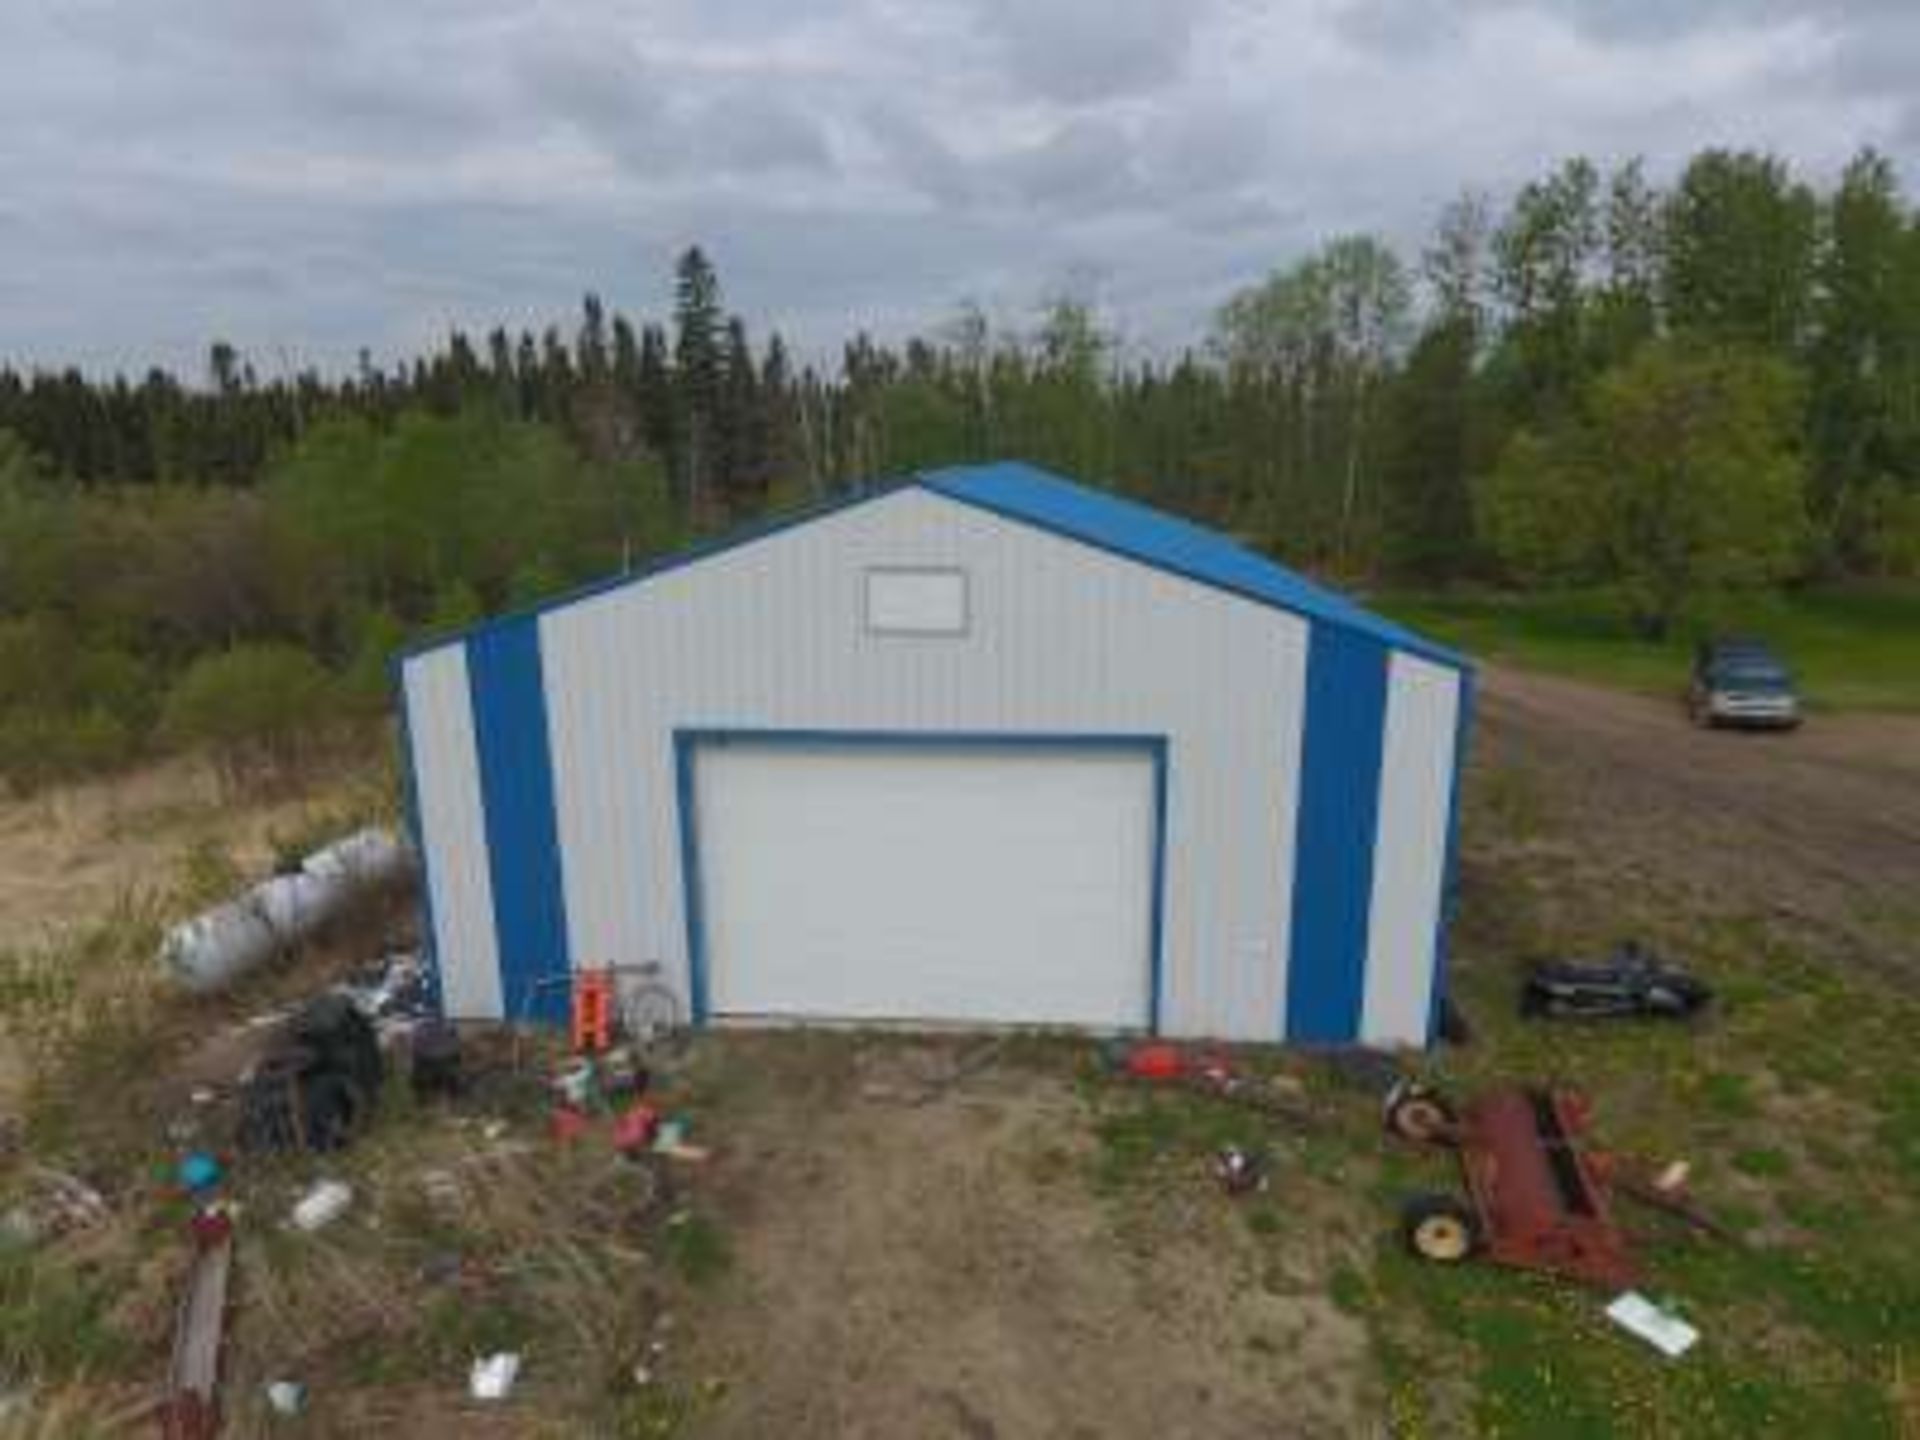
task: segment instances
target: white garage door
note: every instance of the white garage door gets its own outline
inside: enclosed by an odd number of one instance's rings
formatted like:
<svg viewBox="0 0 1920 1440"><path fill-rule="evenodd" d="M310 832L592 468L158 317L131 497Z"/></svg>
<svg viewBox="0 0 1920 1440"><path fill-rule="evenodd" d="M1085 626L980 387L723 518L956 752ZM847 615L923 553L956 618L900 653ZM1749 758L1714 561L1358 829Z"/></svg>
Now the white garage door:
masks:
<svg viewBox="0 0 1920 1440"><path fill-rule="evenodd" d="M727 741L699 746L694 759L696 838L709 1009L716 1015L1041 1023L1141 1028L1149 1023L1156 808L1153 759L1143 748Z"/></svg>

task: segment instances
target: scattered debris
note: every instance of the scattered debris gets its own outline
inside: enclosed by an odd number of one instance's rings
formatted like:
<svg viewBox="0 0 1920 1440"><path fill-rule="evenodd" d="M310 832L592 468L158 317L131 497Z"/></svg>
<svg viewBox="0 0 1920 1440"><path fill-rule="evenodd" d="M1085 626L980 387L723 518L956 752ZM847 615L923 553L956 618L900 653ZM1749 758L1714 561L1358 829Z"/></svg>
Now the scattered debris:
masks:
<svg viewBox="0 0 1920 1440"><path fill-rule="evenodd" d="M352 1188L344 1182L329 1179L320 1181L307 1191L295 1205L290 1216L290 1223L297 1229L307 1232L317 1231L336 1220L349 1208L353 1198Z"/></svg>
<svg viewBox="0 0 1920 1440"><path fill-rule="evenodd" d="M437 1019L420 1022L411 1032L408 1071L411 1088L416 1098L424 1100L458 1098L466 1088L459 1031L451 1024Z"/></svg>
<svg viewBox="0 0 1920 1440"><path fill-rule="evenodd" d="M1606 961L1550 960L1535 963L1523 987L1519 1006L1523 1016L1543 1018L1615 1018L1642 1017L1691 1018L1711 1003L1712 990L1681 967L1671 965L1632 940L1619 945Z"/></svg>
<svg viewBox="0 0 1920 1440"><path fill-rule="evenodd" d="M596 1068L591 1059L583 1057L570 1063L555 1076L554 1088L562 1104L576 1108L585 1108L597 1097Z"/></svg>
<svg viewBox="0 0 1920 1440"><path fill-rule="evenodd" d="M646 1093L652 1082L652 1075L630 1048L616 1047L598 1057L598 1079L603 1094L610 1100L631 1099Z"/></svg>
<svg viewBox="0 0 1920 1440"><path fill-rule="evenodd" d="M338 988L370 1022L411 1022L425 1019L434 1013L431 974L418 950L403 950L389 952L367 966L352 979Z"/></svg>
<svg viewBox="0 0 1920 1440"><path fill-rule="evenodd" d="M1109 1070L1147 1083L1179 1085L1209 1097L1233 1103L1290 1124L1307 1125L1318 1119L1306 1100L1304 1087L1295 1077L1283 1073L1264 1075L1240 1069L1229 1055L1216 1049L1189 1050L1162 1042L1130 1045L1118 1041L1104 1050Z"/></svg>
<svg viewBox="0 0 1920 1440"><path fill-rule="evenodd" d="M1615 1189L1642 1204L1678 1218L1695 1230L1721 1241L1738 1246L1744 1242L1738 1234L1717 1221L1693 1203L1686 1190L1686 1181L1690 1168L1686 1161L1674 1161L1655 1176L1642 1176L1637 1167L1618 1163L1611 1181Z"/></svg>
<svg viewBox="0 0 1920 1440"><path fill-rule="evenodd" d="M1214 1167L1215 1175L1229 1195L1240 1195L1266 1190L1268 1183L1266 1166L1261 1158L1241 1147L1228 1145L1215 1155Z"/></svg>
<svg viewBox="0 0 1920 1440"><path fill-rule="evenodd" d="M1686 1353L1700 1338L1698 1330L1670 1310L1664 1309L1638 1292L1627 1291L1616 1298L1606 1309L1606 1313L1615 1323L1659 1350L1669 1358L1677 1358Z"/></svg>
<svg viewBox="0 0 1920 1440"><path fill-rule="evenodd" d="M373 1026L345 994L322 995L297 1011L270 1044L267 1052L241 1079L240 1144L247 1150L307 1149L324 1152L341 1148L350 1142L369 1117L384 1080L384 1062Z"/></svg>
<svg viewBox="0 0 1920 1440"><path fill-rule="evenodd" d="M495 1401L505 1399L513 1387L521 1365L521 1356L514 1352L499 1352L475 1361L470 1374L470 1391L475 1399Z"/></svg>
<svg viewBox="0 0 1920 1440"><path fill-rule="evenodd" d="M1138 1079L1164 1081L1178 1079L1189 1073L1187 1058L1178 1047L1168 1044L1146 1044L1126 1048L1121 1053L1120 1066L1126 1074Z"/></svg>
<svg viewBox="0 0 1920 1440"><path fill-rule="evenodd" d="M1320 1052L1319 1057L1337 1080L1350 1088L1370 1094L1386 1095L1406 1078L1399 1060L1388 1052L1359 1046L1340 1046Z"/></svg>
<svg viewBox="0 0 1920 1440"><path fill-rule="evenodd" d="M34 1246L101 1223L109 1213L105 1200L91 1185L67 1172L35 1165L24 1173L30 1193L0 1216L0 1240L19 1246Z"/></svg>
<svg viewBox="0 0 1920 1440"><path fill-rule="evenodd" d="M662 1131L661 1118L656 1110L644 1104L635 1104L617 1118L613 1132L614 1149L624 1154L636 1153L651 1147Z"/></svg>
<svg viewBox="0 0 1920 1440"><path fill-rule="evenodd" d="M232 1226L223 1224L198 1237L176 1325L165 1396L161 1411L163 1434L170 1440L210 1440L221 1428L218 1389L233 1252Z"/></svg>
<svg viewBox="0 0 1920 1440"><path fill-rule="evenodd" d="M181 1187L190 1195L199 1196L212 1191L223 1181L224 1173L217 1158L206 1151L193 1151L182 1157L176 1168L176 1177Z"/></svg>
<svg viewBox="0 0 1920 1440"><path fill-rule="evenodd" d="M690 1128L689 1122L683 1117L677 1116L665 1120L660 1124L655 1141L656 1147L663 1150L671 1150L685 1144Z"/></svg>

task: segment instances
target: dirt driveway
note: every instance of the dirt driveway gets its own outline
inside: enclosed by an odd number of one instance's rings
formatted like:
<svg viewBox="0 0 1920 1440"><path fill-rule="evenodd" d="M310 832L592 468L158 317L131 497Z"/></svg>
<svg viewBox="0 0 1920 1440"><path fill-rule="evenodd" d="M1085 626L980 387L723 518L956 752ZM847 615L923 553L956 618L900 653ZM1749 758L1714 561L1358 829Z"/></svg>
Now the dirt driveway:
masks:
<svg viewBox="0 0 1920 1440"><path fill-rule="evenodd" d="M746 1077L715 1114L716 1143L727 1147L714 1194L735 1247L733 1270L697 1319L691 1373L725 1378L724 1397L690 1433L726 1437L955 1437L959 1440L1184 1435L1224 1437L1348 1436L1365 1430L1366 1332L1328 1299L1308 1245L1292 1278L1271 1274L1243 1217L1197 1165L1131 1205L1095 1184L1093 1112L1058 1063L1003 1062L965 1078L924 1104L913 1097L975 1040L735 1034L723 1038L730 1073Z"/></svg>
<svg viewBox="0 0 1920 1440"><path fill-rule="evenodd" d="M1588 854L1610 857L1617 874L1709 892L1720 908L1762 914L1772 921L1805 921L1879 971L1920 985L1920 724L1920 716L1815 714L1799 732L1779 734L1699 730L1687 724L1679 704L1491 665L1481 671L1476 747L1479 777L1521 772L1580 821Z"/></svg>

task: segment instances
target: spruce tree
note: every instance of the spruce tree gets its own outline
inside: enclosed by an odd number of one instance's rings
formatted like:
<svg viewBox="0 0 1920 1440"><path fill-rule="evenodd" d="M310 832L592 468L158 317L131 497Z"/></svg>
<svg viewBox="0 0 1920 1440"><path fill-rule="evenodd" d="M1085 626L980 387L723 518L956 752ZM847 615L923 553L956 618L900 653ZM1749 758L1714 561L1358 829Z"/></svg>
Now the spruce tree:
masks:
<svg viewBox="0 0 1920 1440"><path fill-rule="evenodd" d="M683 253L676 266L675 361L680 446L681 488L692 524L697 528L713 523L718 507L713 482L715 466L715 425L723 376L722 337L723 321L718 278L711 264L697 245Z"/></svg>

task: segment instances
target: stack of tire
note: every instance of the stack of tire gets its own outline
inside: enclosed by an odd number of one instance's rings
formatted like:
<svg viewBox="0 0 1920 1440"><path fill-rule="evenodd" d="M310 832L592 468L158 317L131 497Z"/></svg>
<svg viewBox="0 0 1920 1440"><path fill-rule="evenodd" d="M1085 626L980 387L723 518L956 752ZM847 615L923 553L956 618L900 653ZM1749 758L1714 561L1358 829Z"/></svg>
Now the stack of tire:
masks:
<svg viewBox="0 0 1920 1440"><path fill-rule="evenodd" d="M304 1005L287 1023L242 1085L239 1142L243 1149L255 1151L304 1149L325 1152L343 1148L366 1126L379 1097L385 1067L374 1028L348 996L326 994Z"/></svg>

